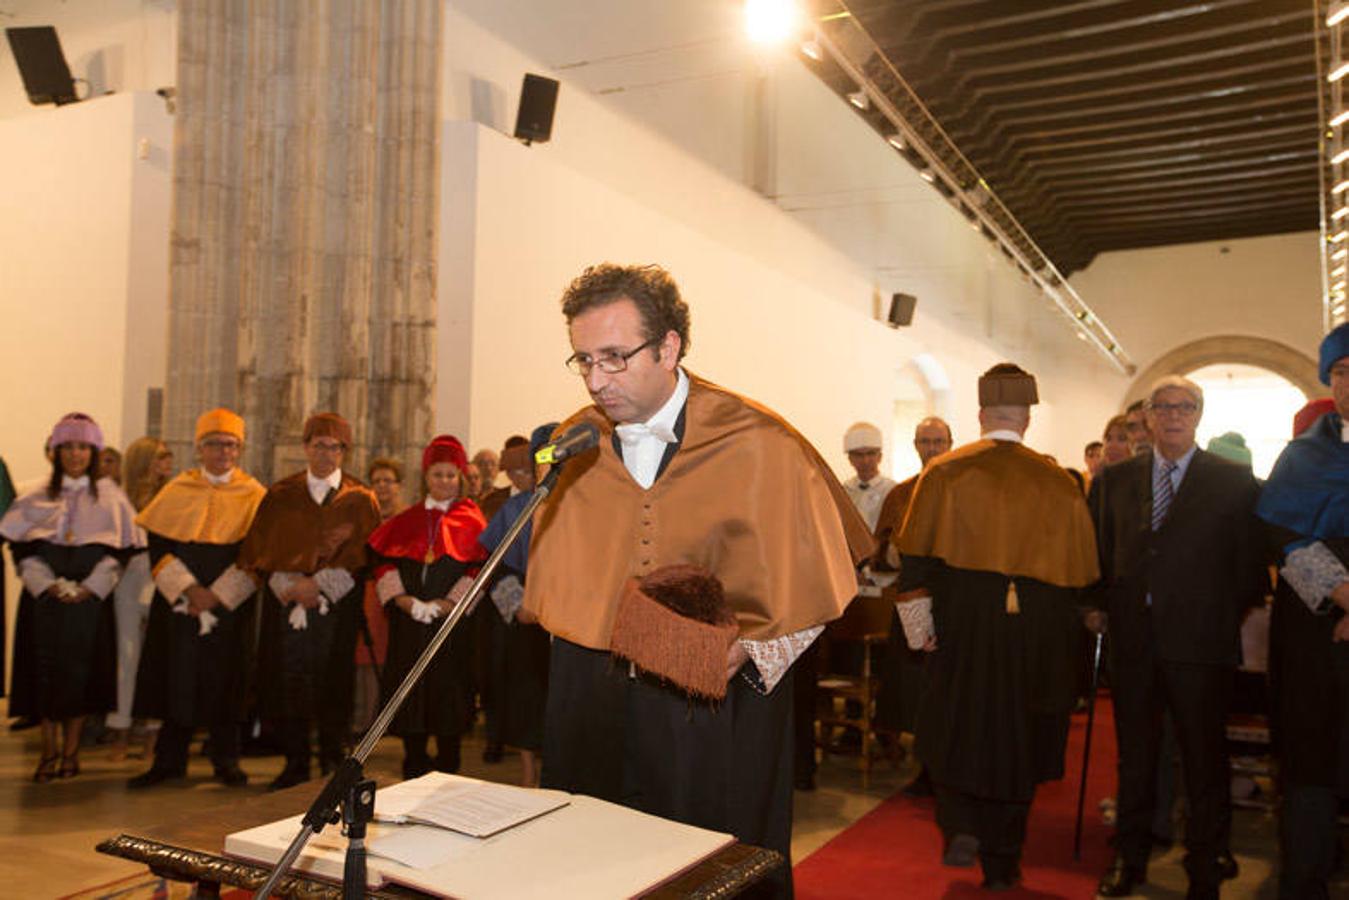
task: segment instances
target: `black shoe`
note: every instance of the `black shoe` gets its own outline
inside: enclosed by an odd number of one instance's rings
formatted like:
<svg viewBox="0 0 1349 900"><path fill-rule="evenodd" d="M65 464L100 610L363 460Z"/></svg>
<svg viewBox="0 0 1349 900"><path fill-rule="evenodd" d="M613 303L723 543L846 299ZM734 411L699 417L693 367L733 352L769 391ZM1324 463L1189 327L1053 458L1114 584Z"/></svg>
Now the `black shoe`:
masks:
<svg viewBox="0 0 1349 900"><path fill-rule="evenodd" d="M1012 872L990 875L986 874L981 886L984 890L993 891L1008 891L1016 889L1021 884L1021 874L1018 866Z"/></svg>
<svg viewBox="0 0 1349 900"><path fill-rule="evenodd" d="M228 787L242 787L248 783L248 775L234 763L215 765L214 776L217 781Z"/></svg>
<svg viewBox="0 0 1349 900"><path fill-rule="evenodd" d="M125 784L128 789L137 790L149 788L170 780L184 777L185 773L153 767L141 774L127 779Z"/></svg>
<svg viewBox="0 0 1349 900"><path fill-rule="evenodd" d="M1109 869L1102 878L1098 886L1097 895L1101 897L1124 897L1133 894L1135 886L1146 883L1146 867L1129 865L1122 857L1117 856Z"/></svg>
<svg viewBox="0 0 1349 900"><path fill-rule="evenodd" d="M280 774L269 784L268 791L279 791L308 781L310 777L308 764L299 764L295 765L287 764Z"/></svg>
<svg viewBox="0 0 1349 900"><path fill-rule="evenodd" d="M1229 851L1223 851L1218 854L1216 861L1218 871L1220 879L1224 881L1236 879L1239 874L1239 865Z"/></svg>
<svg viewBox="0 0 1349 900"><path fill-rule="evenodd" d="M40 718L29 716L24 716L14 720L9 725L9 731L13 732L17 732L29 729L38 726L41 722Z"/></svg>
<svg viewBox="0 0 1349 900"><path fill-rule="evenodd" d="M501 762L504 756L504 750L503 745L499 742L490 742L485 747L482 754L482 762L490 764Z"/></svg>
<svg viewBox="0 0 1349 900"><path fill-rule="evenodd" d="M942 859L942 864L946 866L966 868L974 866L978 858L979 841L976 837L966 834L958 834L952 837L945 850Z"/></svg>

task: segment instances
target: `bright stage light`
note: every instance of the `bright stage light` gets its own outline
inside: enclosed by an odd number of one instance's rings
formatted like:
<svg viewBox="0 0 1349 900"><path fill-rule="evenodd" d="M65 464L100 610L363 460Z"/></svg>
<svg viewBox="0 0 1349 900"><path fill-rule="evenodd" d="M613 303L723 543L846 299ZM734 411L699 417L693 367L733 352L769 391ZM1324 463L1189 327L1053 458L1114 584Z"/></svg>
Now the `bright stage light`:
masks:
<svg viewBox="0 0 1349 900"><path fill-rule="evenodd" d="M745 0L744 9L746 34L752 42L762 44L771 44L784 42L795 34L800 26L802 16L799 4L793 0Z"/></svg>

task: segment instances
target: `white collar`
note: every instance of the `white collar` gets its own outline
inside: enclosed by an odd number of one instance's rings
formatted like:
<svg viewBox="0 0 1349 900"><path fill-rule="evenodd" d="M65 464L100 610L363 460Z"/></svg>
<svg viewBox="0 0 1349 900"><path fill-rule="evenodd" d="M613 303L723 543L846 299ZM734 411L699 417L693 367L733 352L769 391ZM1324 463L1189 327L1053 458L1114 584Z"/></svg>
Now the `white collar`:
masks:
<svg viewBox="0 0 1349 900"><path fill-rule="evenodd" d="M83 475L77 478L72 478L64 473L62 477L61 488L62 491L75 491L89 488L90 483L90 479L89 475Z"/></svg>
<svg viewBox="0 0 1349 900"><path fill-rule="evenodd" d="M982 433L981 439L1000 441L1008 441L1018 443L1024 443L1024 436L1016 431L1008 429L994 429Z"/></svg>
<svg viewBox="0 0 1349 900"><path fill-rule="evenodd" d="M454 502L453 498L442 501L438 501L427 495L424 500L424 508L429 511L432 510L438 510L442 512L447 512L449 508Z"/></svg>
<svg viewBox="0 0 1349 900"><path fill-rule="evenodd" d="M342 473L340 467L332 472L327 478L321 479L317 477L311 472L306 469L306 475L309 494L316 504L322 505L330 492L340 489L342 478Z"/></svg>
<svg viewBox="0 0 1349 900"><path fill-rule="evenodd" d="M1349 421L1342 421L1341 428L1341 442L1349 442Z"/></svg>
<svg viewBox="0 0 1349 900"><path fill-rule="evenodd" d="M647 420L641 423L629 423L616 426L615 430L618 434L620 439L628 442L648 436L656 437L664 444L674 443L677 439L675 428L679 415L687 400L689 392L689 381L683 370L679 367L675 389L662 407Z"/></svg>
<svg viewBox="0 0 1349 900"><path fill-rule="evenodd" d="M202 468L201 472L204 478L212 485L219 486L225 485L231 481L233 476L234 468L232 467L222 474L218 475L213 474L204 468Z"/></svg>

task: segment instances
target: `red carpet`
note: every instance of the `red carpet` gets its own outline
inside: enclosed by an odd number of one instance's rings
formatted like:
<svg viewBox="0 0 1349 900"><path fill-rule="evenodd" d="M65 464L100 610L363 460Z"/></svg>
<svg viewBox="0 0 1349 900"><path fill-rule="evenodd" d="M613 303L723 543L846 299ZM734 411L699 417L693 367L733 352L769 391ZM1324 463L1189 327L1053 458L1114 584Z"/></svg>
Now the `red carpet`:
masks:
<svg viewBox="0 0 1349 900"><path fill-rule="evenodd" d="M794 867L796 896L801 900L832 900L887 897L934 898L989 896L979 888L982 876L978 867L969 870L941 866L941 837L934 820L934 805L932 799L917 800L895 795ZM995 896L1026 898L1093 898L1096 884L1111 859L1110 828L1102 823L1098 804L1102 798L1114 795L1116 752L1112 710L1108 698L1102 697L1097 704L1085 807L1081 863L1072 860L1073 835L1086 723L1086 714L1074 716L1069 736L1065 779L1040 786L1032 806L1022 867L1022 889Z"/></svg>

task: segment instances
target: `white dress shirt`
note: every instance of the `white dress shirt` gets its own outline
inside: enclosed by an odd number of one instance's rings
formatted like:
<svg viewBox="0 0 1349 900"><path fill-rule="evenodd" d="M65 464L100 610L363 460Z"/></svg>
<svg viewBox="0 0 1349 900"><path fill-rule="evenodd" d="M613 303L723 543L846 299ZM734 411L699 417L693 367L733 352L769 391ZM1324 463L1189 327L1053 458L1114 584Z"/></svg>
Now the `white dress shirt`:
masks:
<svg viewBox="0 0 1349 900"><path fill-rule="evenodd" d="M879 474L874 478L863 484L858 476L853 476L844 483L845 490L871 531L875 531L880 512L886 498L890 492L897 484L894 480Z"/></svg>
<svg viewBox="0 0 1349 900"><path fill-rule="evenodd" d="M689 381L682 368L677 370L677 380L675 390L662 407L645 422L616 425L615 431L622 445L622 457L625 466L636 482L645 489L649 489L654 482L667 446L677 440L674 429L681 411L687 401L689 390Z"/></svg>
<svg viewBox="0 0 1349 900"><path fill-rule="evenodd" d="M329 492L338 490L341 484L342 473L340 468L336 468L330 475L322 479L316 477L310 471L306 471L308 491L316 504L322 505Z"/></svg>

